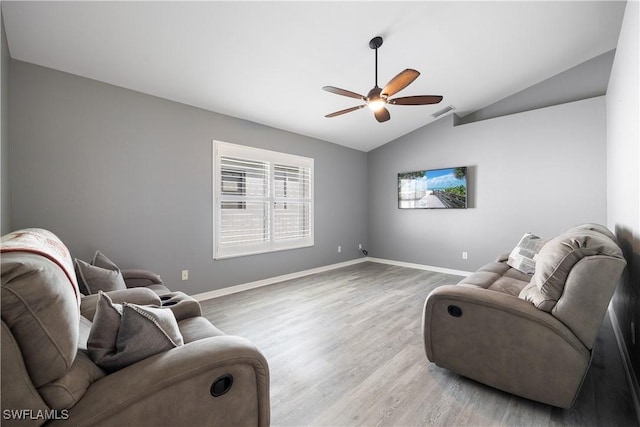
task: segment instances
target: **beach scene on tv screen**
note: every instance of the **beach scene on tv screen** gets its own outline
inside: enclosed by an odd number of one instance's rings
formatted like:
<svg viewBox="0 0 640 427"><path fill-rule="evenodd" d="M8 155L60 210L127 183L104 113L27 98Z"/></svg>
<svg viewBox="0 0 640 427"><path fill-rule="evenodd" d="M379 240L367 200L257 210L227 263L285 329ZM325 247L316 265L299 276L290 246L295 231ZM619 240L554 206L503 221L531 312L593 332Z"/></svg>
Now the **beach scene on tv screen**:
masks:
<svg viewBox="0 0 640 427"><path fill-rule="evenodd" d="M466 178L466 166L450 168L398 173L398 198L399 208L404 209L457 208L466 208L467 191Z"/></svg>

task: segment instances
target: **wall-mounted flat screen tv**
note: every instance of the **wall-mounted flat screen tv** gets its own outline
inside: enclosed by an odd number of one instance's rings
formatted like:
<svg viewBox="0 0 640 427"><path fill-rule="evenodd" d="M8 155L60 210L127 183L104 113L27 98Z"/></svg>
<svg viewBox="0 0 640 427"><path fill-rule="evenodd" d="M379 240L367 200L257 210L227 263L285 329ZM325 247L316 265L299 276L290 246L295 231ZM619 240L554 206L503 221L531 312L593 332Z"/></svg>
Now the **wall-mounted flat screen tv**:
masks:
<svg viewBox="0 0 640 427"><path fill-rule="evenodd" d="M432 209L467 208L467 167L453 167L449 168L403 172L398 174L398 208L403 209Z"/></svg>

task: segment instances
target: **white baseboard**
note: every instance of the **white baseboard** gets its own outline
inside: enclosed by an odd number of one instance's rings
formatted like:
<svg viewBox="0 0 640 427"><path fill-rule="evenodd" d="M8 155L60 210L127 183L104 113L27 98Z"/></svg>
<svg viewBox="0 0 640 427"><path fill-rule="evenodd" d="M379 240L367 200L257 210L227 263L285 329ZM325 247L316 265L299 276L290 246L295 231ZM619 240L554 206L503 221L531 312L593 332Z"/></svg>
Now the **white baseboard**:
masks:
<svg viewBox="0 0 640 427"><path fill-rule="evenodd" d="M441 273L463 276L469 276L471 272L462 271L436 267L419 264L409 263L370 257L366 257L311 269L270 278L224 288L193 295L191 296L195 299L201 301L224 296L277 283L288 280L304 277L310 275L328 271L365 262L373 262L436 272Z"/></svg>
<svg viewBox="0 0 640 427"><path fill-rule="evenodd" d="M201 301L228 295L256 288L266 286L284 281L303 277L352 265L365 262L369 259L365 257L312 269L311 269L273 277L261 280L228 287L198 294L191 296L196 300Z"/></svg>
<svg viewBox="0 0 640 427"><path fill-rule="evenodd" d="M621 328L614 310L610 303L608 309L614 333L620 354L631 393L632 400L639 423L640 423L640 388L632 366L630 357L627 350Z"/></svg>
<svg viewBox="0 0 640 427"><path fill-rule="evenodd" d="M370 257L369 256L368 261L375 262L385 264L393 265L403 267L429 271L460 276L468 276L472 274L472 272L443 268L431 266L420 264L397 261Z"/></svg>

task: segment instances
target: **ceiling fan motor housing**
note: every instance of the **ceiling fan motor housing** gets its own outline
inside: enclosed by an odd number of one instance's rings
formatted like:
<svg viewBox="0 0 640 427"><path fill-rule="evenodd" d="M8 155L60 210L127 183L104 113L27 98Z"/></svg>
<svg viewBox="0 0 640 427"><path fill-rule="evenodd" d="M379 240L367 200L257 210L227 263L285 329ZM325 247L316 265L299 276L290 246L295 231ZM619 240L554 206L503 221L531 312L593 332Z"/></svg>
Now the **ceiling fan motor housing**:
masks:
<svg viewBox="0 0 640 427"><path fill-rule="evenodd" d="M367 95L367 100L369 101L374 100L380 98L380 99L384 98L381 95L382 90L380 87L376 86L370 90Z"/></svg>

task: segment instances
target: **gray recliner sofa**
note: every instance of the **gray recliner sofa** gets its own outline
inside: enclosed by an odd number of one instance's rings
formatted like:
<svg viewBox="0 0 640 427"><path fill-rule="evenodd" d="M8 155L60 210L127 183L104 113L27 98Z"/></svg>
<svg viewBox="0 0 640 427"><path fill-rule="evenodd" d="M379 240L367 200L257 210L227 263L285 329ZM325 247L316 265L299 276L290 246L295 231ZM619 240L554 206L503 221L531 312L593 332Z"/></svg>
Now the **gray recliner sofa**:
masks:
<svg viewBox="0 0 640 427"><path fill-rule="evenodd" d="M534 274L526 274L509 266L506 255L481 268L455 285L447 285L436 288L427 297L423 313L423 331L425 351L429 361L462 375L510 393L558 407L569 408L575 402L590 364L594 343L613 293L626 264L614 235L606 228L597 224L584 224L570 229L544 244L537 255Z"/></svg>
<svg viewBox="0 0 640 427"><path fill-rule="evenodd" d="M2 425L11 425L144 426L206 425L211 426L249 425L268 426L270 421L269 384L269 371L266 359L253 344L244 338L225 335L201 315L195 299L181 305L182 297L169 293L163 302L159 294L144 286L110 293L112 304L128 302L166 313L174 307L175 321L183 343L112 372L101 368L89 356L88 345L95 308L89 310L88 297L98 301L94 296L82 297L73 281L73 266L66 248L53 234L35 232L46 244L57 250L61 257L53 257L32 250L24 251L14 248L2 247L1 306L2 327L1 346L1 387Z"/></svg>

